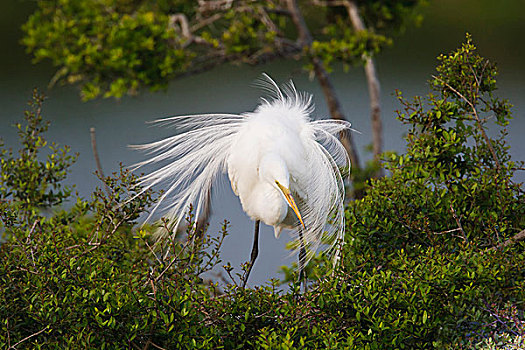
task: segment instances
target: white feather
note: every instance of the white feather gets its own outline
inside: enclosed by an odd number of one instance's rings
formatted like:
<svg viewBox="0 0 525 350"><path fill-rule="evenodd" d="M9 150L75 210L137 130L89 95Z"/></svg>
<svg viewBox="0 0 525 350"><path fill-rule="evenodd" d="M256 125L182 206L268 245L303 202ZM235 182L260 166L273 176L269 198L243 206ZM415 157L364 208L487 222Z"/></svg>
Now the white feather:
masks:
<svg viewBox="0 0 525 350"><path fill-rule="evenodd" d="M351 128L348 122L332 120L312 121L310 116L314 109L311 95L297 92L292 81L281 90L269 76L265 75L265 80L258 83L273 94L271 99L263 99L255 111L239 115L229 114L213 114L171 117L155 121L163 125L173 125L183 130L179 134L150 144L135 147L152 155L149 159L137 164L136 168L156 163L163 163L160 168L141 178L140 183L145 190L157 185L164 185L165 191L152 210L150 217L163 202L167 211L165 215L175 226L179 225L190 205L193 204L197 218L207 198L208 191L221 173L228 172L233 191L239 196L244 210L248 215L275 227L276 237L282 228L301 228L307 248L307 261L311 258L320 245L323 234L328 237L332 247L342 240L344 227L344 177L350 165L346 151L336 135ZM270 180L274 177L290 189L299 209L305 228L302 227L281 193Z"/></svg>

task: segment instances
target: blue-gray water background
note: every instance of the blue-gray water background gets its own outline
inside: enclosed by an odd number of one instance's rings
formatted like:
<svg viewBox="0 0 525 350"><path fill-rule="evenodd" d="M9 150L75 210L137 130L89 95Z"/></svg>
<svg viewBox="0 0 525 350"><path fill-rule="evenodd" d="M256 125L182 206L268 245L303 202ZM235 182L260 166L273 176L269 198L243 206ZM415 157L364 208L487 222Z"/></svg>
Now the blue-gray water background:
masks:
<svg viewBox="0 0 525 350"><path fill-rule="evenodd" d="M95 164L91 150L89 128L96 127L98 146L103 168L107 174L118 169L119 162L130 165L142 159L142 155L127 148L129 144L146 143L169 135L173 131L145 125L146 121L170 115L220 112L237 113L253 110L262 92L251 85L265 71L280 83L292 78L298 89L314 93L317 117L326 117L328 113L319 85L300 72L301 63L282 61L258 67L224 66L206 73L173 81L165 92L150 93L145 91L137 97L126 97L119 101L101 99L85 103L81 102L77 88L69 86L47 89L47 85L55 71L49 62L32 65L30 58L19 43L22 33L19 27L36 6L32 1L2 0L0 4L0 35L3 51L0 57L0 135L7 146L16 147L16 131L11 125L22 119L24 109L34 87L40 88L49 97L44 106L44 116L52 122L46 139L71 146L72 150L81 154L66 183L75 185L80 195L87 198L100 181L94 176ZM434 71L438 54L451 51L464 42L466 32L471 32L480 54L498 63L500 74L498 81L500 96L507 98L514 104L514 118L508 130L512 156L516 160L525 160L525 48L523 44L525 33L525 2L520 0L437 0L423 8L424 20L420 27L411 27L402 35L395 38L394 46L378 56L377 63L382 92L382 115L385 137L385 150L403 151L405 143L402 138L407 128L395 119L395 110L401 108L393 95L396 88L403 91L404 96L423 95L428 91L426 83ZM231 223L230 234L224 242L221 258L236 267L248 259L251 247L253 224L243 212L225 177L215 190L213 198L213 212L209 234L219 232L221 222L227 218ZM371 140L367 87L362 67L355 67L346 74L337 69L332 77L347 117L362 134L355 137L363 157L370 158L363 150ZM249 284L261 284L269 279L283 277L277 272L280 266L291 263L295 258L284 248L288 238L286 234L276 241L271 228L263 226L260 243L260 254ZM525 181L525 174L517 174L517 180Z"/></svg>

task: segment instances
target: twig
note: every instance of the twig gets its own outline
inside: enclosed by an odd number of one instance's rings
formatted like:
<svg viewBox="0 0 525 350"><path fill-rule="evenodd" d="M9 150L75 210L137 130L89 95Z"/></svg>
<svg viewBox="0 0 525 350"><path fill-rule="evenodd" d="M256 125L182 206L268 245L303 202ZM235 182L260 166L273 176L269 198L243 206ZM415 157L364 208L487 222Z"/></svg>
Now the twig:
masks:
<svg viewBox="0 0 525 350"><path fill-rule="evenodd" d="M150 341L149 344L150 344L154 347L161 350L166 350L166 349L158 345L157 345L154 343Z"/></svg>
<svg viewBox="0 0 525 350"><path fill-rule="evenodd" d="M148 243L147 241L148 240L142 239L145 244L148 248L151 253L155 258L160 265L162 262L155 253L152 248Z"/></svg>
<svg viewBox="0 0 525 350"><path fill-rule="evenodd" d="M165 273L173 264L174 262L178 260L177 256L176 256L172 258L172 259L165 269L156 277L154 282L157 283L158 281ZM183 247L181 250L182 251Z"/></svg>
<svg viewBox="0 0 525 350"><path fill-rule="evenodd" d="M179 257L186 248L188 247L189 243L193 241L192 237L188 237L186 241L179 251L172 259L166 268L156 277L154 282L157 283L160 278L164 275L173 264L173 263L179 259ZM173 241L175 239L171 237L170 237ZM163 257L166 258L166 257L167 256Z"/></svg>
<svg viewBox="0 0 525 350"><path fill-rule="evenodd" d="M232 4L234 0L214 0L212 1L200 0L198 1L199 7L198 11L202 13L205 12L209 11L224 10L231 8Z"/></svg>
<svg viewBox="0 0 525 350"><path fill-rule="evenodd" d="M441 81L444 85L457 95L469 105L472 111L473 115L477 122L478 127L481 132L484 139L487 145L496 164L499 173L501 167L495 151L483 127L480 119L478 115L475 107L472 102L467 99L467 98L454 88L444 81L438 77L432 76L437 80Z"/></svg>
<svg viewBox="0 0 525 350"><path fill-rule="evenodd" d="M462 229L458 227L458 228L447 230L439 232L432 232L433 234L438 235L454 232L459 231Z"/></svg>
<svg viewBox="0 0 525 350"><path fill-rule="evenodd" d="M515 243L519 241L525 240L525 230L523 230L521 231L512 237L505 241L501 243L496 246L490 248L489 250L494 250L504 248Z"/></svg>
<svg viewBox="0 0 525 350"><path fill-rule="evenodd" d="M225 270L227 274L235 285L236 287L240 287L239 286L237 282L234 277L233 277L231 273L232 269L228 268L227 269L227 265L224 265L223 267Z"/></svg>
<svg viewBox="0 0 525 350"><path fill-rule="evenodd" d="M6 320L7 339L8 341L8 349L9 349L13 348L11 346L10 334L9 329L9 316Z"/></svg>
<svg viewBox="0 0 525 350"><path fill-rule="evenodd" d="M458 227L462 234L462 237L467 244L469 242L466 234L462 226L460 218L457 216L456 212L453 207L451 203L450 205L450 209L455 220L458 226Z"/></svg>
<svg viewBox="0 0 525 350"><path fill-rule="evenodd" d="M29 339L40 334L46 330L49 326L47 326L45 327L39 331L28 336L18 342L11 347L9 348L12 349L16 349L16 346Z"/></svg>
<svg viewBox="0 0 525 350"><path fill-rule="evenodd" d="M91 144L93 152L94 157L96 162L97 170L99 173L102 179L104 179L105 178L100 161L97 149L96 139L95 132L95 128L91 126L90 130L91 140ZM102 180L106 192L109 198L111 192L108 186L104 180Z"/></svg>
<svg viewBox="0 0 525 350"><path fill-rule="evenodd" d="M39 220L35 220L35 221L32 226L28 234L27 241L29 244L29 240L31 239L31 236L35 229L37 224L39 223ZM34 267L36 266L35 263L34 258L33 245L31 245L30 248L32 263Z"/></svg>
<svg viewBox="0 0 525 350"><path fill-rule="evenodd" d="M258 11L260 15L260 19L262 23L263 23L272 31L281 35L282 37L282 33L281 30L279 30L278 26L273 22L265 8L261 7L258 7Z"/></svg>
<svg viewBox="0 0 525 350"><path fill-rule="evenodd" d="M113 235L117 231L127 218L128 217L123 217L117 224L113 223L114 226L111 232L101 238L100 242L95 242L87 244L90 245L95 245L91 248L86 250L81 253L78 254L74 257L77 258L83 256L97 249L106 241L108 237Z"/></svg>
<svg viewBox="0 0 525 350"><path fill-rule="evenodd" d="M188 20L186 16L181 13L177 13L179 14L173 14L169 16L168 26L171 28L175 29L175 23L178 22L183 36L187 39L191 40L192 36L189 26Z"/></svg>
<svg viewBox="0 0 525 350"><path fill-rule="evenodd" d="M203 28L204 27L209 25L213 23L219 19L223 17L223 15L219 13L217 13L195 24L190 28L191 32L195 32Z"/></svg>

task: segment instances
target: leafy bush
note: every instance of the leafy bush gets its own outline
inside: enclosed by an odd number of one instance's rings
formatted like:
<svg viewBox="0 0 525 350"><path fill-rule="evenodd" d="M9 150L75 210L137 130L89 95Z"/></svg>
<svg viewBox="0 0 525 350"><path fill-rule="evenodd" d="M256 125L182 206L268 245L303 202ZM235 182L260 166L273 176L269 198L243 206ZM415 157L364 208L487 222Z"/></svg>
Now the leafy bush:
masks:
<svg viewBox="0 0 525 350"><path fill-rule="evenodd" d="M210 349L225 348L304 349L493 348L500 345L521 347L524 335L525 245L521 242L508 240L522 229L525 204L522 188L511 179L518 165L509 159L504 130L497 138L490 138L484 129L490 120L504 127L510 118L509 103L494 97L496 68L478 55L469 38L459 50L441 57L436 76L429 82L435 93L409 102L399 95L404 110L399 118L410 125L405 155L387 154L388 177L373 180L367 185L365 198L350 203L347 212L348 227L341 265L330 274L325 256L317 256L309 270L314 279L311 291L301 294L297 284L292 283L288 292L277 291L277 282L253 289L242 289L233 284L221 287L204 279L204 273L220 262L219 249L228 227L226 222L217 237L195 235L192 230L161 242L150 241L150 228L135 228L137 220L157 194L150 192L141 194L135 176L124 170L105 179L109 193L97 189L90 201L77 199L68 210L59 206L72 198L70 190L59 185L74 160L66 148L52 146L46 158L41 155L47 145L42 133L48 128L41 118L42 97L35 93L31 111L26 113L27 127L17 126L23 147L16 158L11 151L2 151L0 201L4 241L0 247L0 348L167 348ZM287 269L290 278L294 269Z"/></svg>
<svg viewBox="0 0 525 350"><path fill-rule="evenodd" d="M166 87L172 78L210 69L226 62L260 64L277 58L304 59L308 69L313 72L313 60L326 60L324 64L329 68L334 59L346 65L362 64L364 55L376 54L391 42L391 36L416 19L415 9L421 0L359 1L359 7L370 30L357 31L349 29L350 18L345 8L314 1L302 1L297 4L303 14L313 41L312 46L300 43L287 2L280 0L216 2L212 1L158 0L133 1L125 0L37 0L37 8L23 27L25 34L23 42L36 61L49 60L58 69L51 82L80 85L82 98L88 100L101 96L119 98L126 94L135 95L140 89L148 88L154 91Z"/></svg>
<svg viewBox="0 0 525 350"><path fill-rule="evenodd" d="M486 305L494 303L501 306L508 300L523 309L524 265L523 243L507 249L493 249L523 229L525 205L522 188L511 180L517 165L510 160L505 140L506 130L502 129L498 137L490 138L485 129L489 120L500 126L506 126L510 117L510 104L494 96L496 69L490 62L477 55L468 35L467 42L455 52L439 57L440 64L430 84L435 93L409 102L398 93L404 111L399 112L399 120L411 126L407 136L407 151L404 155L388 154L386 165L392 176L370 181L365 198L351 203L347 215L349 227L347 237L345 269L353 274L356 270L363 275L355 285L367 300L371 299L359 316L372 326L373 333L384 343L390 338L392 345L414 347L447 344L479 331L491 316L484 310ZM360 310L365 306L356 303L355 309ZM377 341L370 335L366 340Z"/></svg>

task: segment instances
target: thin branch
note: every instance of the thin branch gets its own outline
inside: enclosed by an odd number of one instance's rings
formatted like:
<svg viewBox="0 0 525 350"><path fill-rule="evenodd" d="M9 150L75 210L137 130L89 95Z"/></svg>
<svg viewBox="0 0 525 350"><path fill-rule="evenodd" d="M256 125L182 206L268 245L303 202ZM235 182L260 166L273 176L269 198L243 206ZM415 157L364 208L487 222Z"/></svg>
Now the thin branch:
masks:
<svg viewBox="0 0 525 350"><path fill-rule="evenodd" d="M23 342L27 340L40 334L46 330L49 326L47 326L45 327L39 331L28 336L18 342L11 347L9 348L12 349L16 349L16 345L17 346Z"/></svg>
<svg viewBox="0 0 525 350"><path fill-rule="evenodd" d="M281 31L278 27L272 20L269 15L266 9L262 7L258 7L258 11L261 17L260 18L261 22L267 26L270 30L282 36L282 32Z"/></svg>
<svg viewBox="0 0 525 350"><path fill-rule="evenodd" d="M166 267L155 279L154 283L157 283L160 278L164 275L175 262L176 260L177 262L178 258L176 255L175 257L173 257L169 264ZM180 250L182 251L185 247L185 246Z"/></svg>
<svg viewBox="0 0 525 350"><path fill-rule="evenodd" d="M286 16L291 17L291 15L290 11L287 10L282 8L268 8L266 7L264 8L267 13L271 13L279 15L283 15Z"/></svg>
<svg viewBox="0 0 525 350"><path fill-rule="evenodd" d="M175 23L179 23L179 26L181 30L183 36L187 39L191 40L192 36L192 34L190 30L188 21L187 17L183 14L181 13L177 13L179 14L173 14L169 16L169 20L168 25L171 28L175 29Z"/></svg>
<svg viewBox="0 0 525 350"><path fill-rule="evenodd" d="M490 250L492 250L501 249L520 241L525 240L525 230L523 230L521 231L512 237L505 241L489 249Z"/></svg>
<svg viewBox="0 0 525 350"><path fill-rule="evenodd" d="M365 76L366 74L370 103L370 114L372 126L373 149L374 159L378 161L383 148L383 134L381 116L380 91L380 85L373 58L365 54L364 53L363 58L365 62ZM345 7L353 27L356 32L365 31L366 29L359 13L359 8L354 0L334 0L330 1L314 0L315 4L320 6L335 7ZM375 176L383 176L383 169L380 168Z"/></svg>
<svg viewBox="0 0 525 350"><path fill-rule="evenodd" d="M224 16L220 13L216 13L216 14L206 18L191 26L190 30L192 33L197 31L213 23Z"/></svg>
<svg viewBox="0 0 525 350"><path fill-rule="evenodd" d="M159 264L162 264L162 262L159 258L155 253L152 248L148 243L146 239L142 239L142 240L145 244L151 253L155 258Z"/></svg>
<svg viewBox="0 0 525 350"><path fill-rule="evenodd" d="M469 105L472 111L473 115L476 120L478 127L481 132L484 139L487 145L496 164L498 171L500 171L501 167L495 151L490 140L487 135L484 129L475 107L471 101L470 101L458 91L447 83L438 77L434 76L432 77L440 81L448 88Z"/></svg>
<svg viewBox="0 0 525 350"><path fill-rule="evenodd" d="M237 287L239 287L239 285L235 279L232 275L231 272L233 269L234 268L230 269L229 266L225 265L223 267L225 270L227 274L235 285ZM239 282L242 282L242 278L241 281Z"/></svg>
<svg viewBox="0 0 525 350"><path fill-rule="evenodd" d="M154 343L150 341L149 344L150 344L154 347L161 350L166 350L166 349L158 345L157 345Z"/></svg>
<svg viewBox="0 0 525 350"><path fill-rule="evenodd" d="M199 7L198 11L202 13L204 12L221 10L225 10L231 8L232 4L233 4L234 0L214 0L210 1L202 0L198 0Z"/></svg>
<svg viewBox="0 0 525 350"><path fill-rule="evenodd" d="M380 84L377 75L374 61L372 57L367 55L364 57L365 61L365 70L369 94L373 137L373 151L375 159L379 161L379 157L382 150L383 143L382 136L382 124L380 114L381 114L380 97ZM358 7L354 0L350 0L342 2L347 9L348 15L355 30L358 32L367 30L360 16ZM381 169L378 175L382 175Z"/></svg>
<svg viewBox="0 0 525 350"><path fill-rule="evenodd" d="M184 244L176 254L172 258L170 262L162 272L155 278L154 283L157 283L175 262L179 260L179 256L186 250L189 245L190 242L193 242L193 238L195 235L195 231L192 236L188 236L186 241ZM170 236L170 238L172 241L176 238ZM167 259L167 256L163 257Z"/></svg>
<svg viewBox="0 0 525 350"><path fill-rule="evenodd" d="M88 245L93 245L93 247L82 252L76 255L75 258L81 257L99 248L106 241L108 237L114 235L116 232L121 226L125 221L127 217L123 217L117 224L113 223L113 220L111 220L114 226L110 233L106 235L101 238L100 242L89 243Z"/></svg>
<svg viewBox="0 0 525 350"><path fill-rule="evenodd" d="M467 243L469 242L466 234L461 223L461 221L453 207L451 203L450 205L450 209L455 220L457 224L460 231L461 231L463 240Z"/></svg>
<svg viewBox="0 0 525 350"><path fill-rule="evenodd" d="M91 144L96 164L97 169L102 179L106 178L105 177L102 168L97 149L95 130L95 128L91 126L90 130L91 140ZM110 196L111 191L110 190L107 184L103 180L104 187L107 195Z"/></svg>
<svg viewBox="0 0 525 350"><path fill-rule="evenodd" d="M439 232L431 232L436 235L440 235L448 233L456 232L457 231L461 231L461 228L458 227L458 228L447 230Z"/></svg>
<svg viewBox="0 0 525 350"><path fill-rule="evenodd" d="M36 227L39 222L39 220L35 220L28 234L28 236L26 241L28 244L31 239L31 236L33 233ZM34 257L34 252L33 250L34 246L32 245L31 244L30 248L32 263L34 267L36 267Z"/></svg>

